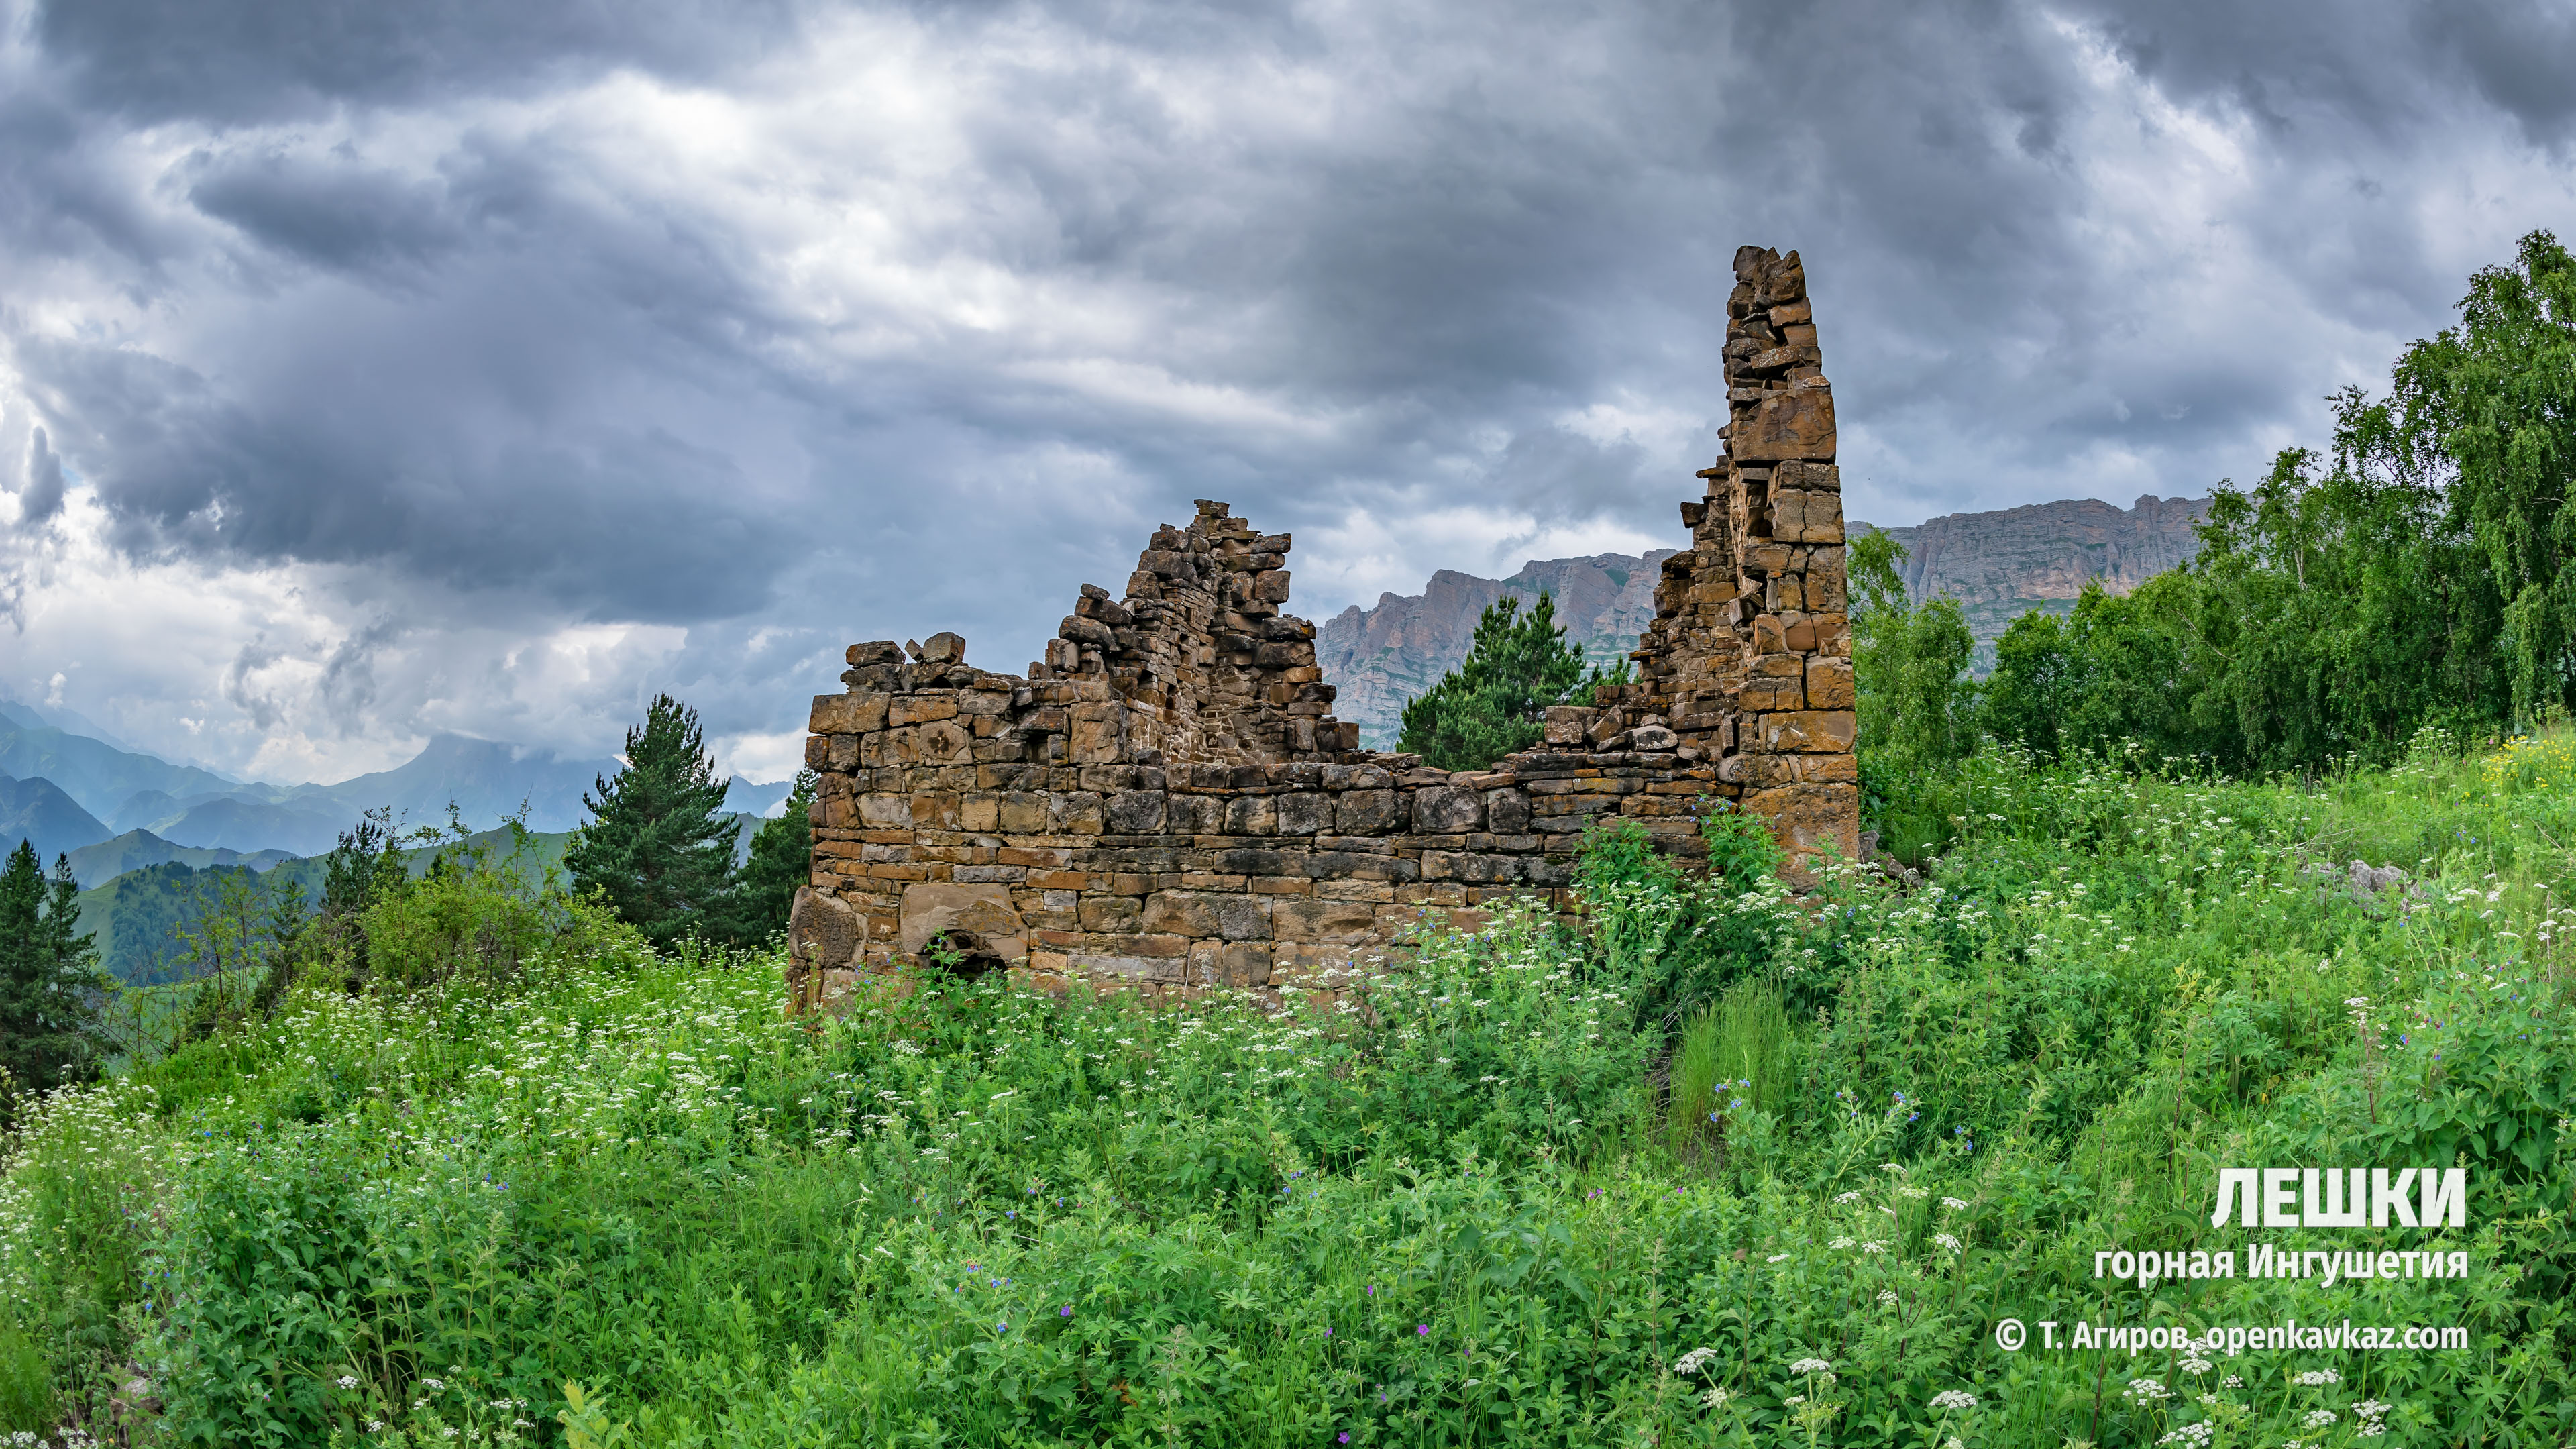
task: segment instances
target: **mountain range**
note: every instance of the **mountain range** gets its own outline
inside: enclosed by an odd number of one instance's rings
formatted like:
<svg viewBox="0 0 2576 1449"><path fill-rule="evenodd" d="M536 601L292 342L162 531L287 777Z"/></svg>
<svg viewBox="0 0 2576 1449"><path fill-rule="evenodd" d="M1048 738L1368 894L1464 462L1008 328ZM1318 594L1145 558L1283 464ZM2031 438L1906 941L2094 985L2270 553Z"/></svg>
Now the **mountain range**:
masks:
<svg viewBox="0 0 2576 1449"><path fill-rule="evenodd" d="M1400 730L1402 706L1465 660L1479 614L1507 592L1533 602L1542 590L1554 596L1557 616L1591 663L1609 665L1625 656L1654 615L1653 590L1668 549L1638 555L1608 554L1528 563L1500 581L1447 570L1435 573L1421 595L1383 594L1373 609L1351 607L1320 625L1317 638L1318 663L1337 690L1336 715L1359 724L1364 746L1392 750ZM1977 668L1991 668L1994 642L2013 618L2033 610L2069 611L2088 580L2098 578L2119 593L2196 555L2209 499L2164 499L2148 494L2127 509L2096 500L2068 500L1995 511L1947 515L1884 531L1908 550L1899 570L1914 598L1956 598L1978 643ZM1856 520L1848 528L1856 538L1874 527Z"/></svg>
<svg viewBox="0 0 2576 1449"><path fill-rule="evenodd" d="M367 810L390 807L399 823L445 824L451 809L468 829L488 829L516 813L537 833L568 832L583 821L583 795L621 767L614 759L580 760L452 734L433 736L417 756L399 766L331 784L280 785L234 780L194 766L179 765L65 728L76 716L0 701L0 849L27 838L47 862L66 853L85 886L124 872L159 865L265 864L323 853ZM729 812L767 816L784 801L790 784L735 778L724 805Z"/></svg>

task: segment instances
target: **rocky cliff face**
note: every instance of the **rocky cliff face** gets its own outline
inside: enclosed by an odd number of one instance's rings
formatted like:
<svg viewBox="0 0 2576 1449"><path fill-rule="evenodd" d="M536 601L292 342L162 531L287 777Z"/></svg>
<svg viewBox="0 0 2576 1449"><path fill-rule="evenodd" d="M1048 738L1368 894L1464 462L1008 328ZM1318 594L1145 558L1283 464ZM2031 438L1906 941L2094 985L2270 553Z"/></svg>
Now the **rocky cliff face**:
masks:
<svg viewBox="0 0 2576 1449"><path fill-rule="evenodd" d="M1342 719L1359 723L1364 748L1394 749L1403 705L1464 661L1481 612L1508 591L1522 596L1525 610L1544 592L1553 597L1556 616L1594 664L1612 668L1633 648L1654 615L1654 589L1660 564L1676 550L1652 550L1641 557L1616 554L1532 562L1508 579L1491 580L1444 569L1433 576L1422 596L1383 595L1372 610L1351 607L1321 625L1317 640L1318 663L1338 690L1335 709Z"/></svg>
<svg viewBox="0 0 2576 1449"><path fill-rule="evenodd" d="M1915 526L1883 529L1909 551L1901 572L1913 597L1948 597L1960 601L1972 632L1982 643L1997 639L2011 620L2031 610L2069 612L2088 579L2101 578L2114 592L2123 592L2195 556L2200 543L2193 529L2207 516L2210 499L2164 499L2146 494L2127 510L2096 500L2067 500L1984 513L1944 515ZM1864 522L1849 525L1853 537L1877 530Z"/></svg>
<svg viewBox="0 0 2576 1449"><path fill-rule="evenodd" d="M1533 604L1542 589L1554 597L1559 618L1593 663L1608 666L1625 656L1654 616L1653 589L1659 566L1673 550L1654 550L1641 557L1615 554L1529 563L1508 579L1494 581L1443 569L1419 596L1382 595L1374 609L1351 608L1320 626L1316 653L1327 680L1338 687L1338 717L1359 724L1365 748L1393 749L1403 705L1464 660L1479 615L1508 589ZM2199 543L2192 529L2207 515L2208 499L2162 499L2148 494L2128 510L2096 500L2069 500L1990 512L1947 515L1913 526L1884 529L1909 550L1905 579L1914 595L1958 598L1980 643L1980 668L1991 662L1992 643L2012 619L2032 609L2067 612L2089 578L2101 578L2119 592L2195 556ZM1875 530L1857 520L1848 526L1853 537Z"/></svg>

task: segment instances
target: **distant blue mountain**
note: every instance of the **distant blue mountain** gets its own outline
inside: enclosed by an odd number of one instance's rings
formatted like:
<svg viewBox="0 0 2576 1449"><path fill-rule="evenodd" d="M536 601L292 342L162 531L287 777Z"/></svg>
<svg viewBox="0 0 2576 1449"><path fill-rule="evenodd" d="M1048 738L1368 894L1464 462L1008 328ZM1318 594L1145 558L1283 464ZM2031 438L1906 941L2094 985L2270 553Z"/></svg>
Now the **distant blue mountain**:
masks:
<svg viewBox="0 0 2576 1449"><path fill-rule="evenodd" d="M260 872L298 858L288 852L276 849L245 853L230 849L180 846L144 830L132 830L69 852L74 876L85 889L95 887L126 873L174 863L197 869L213 866L243 865Z"/></svg>
<svg viewBox="0 0 2576 1449"><path fill-rule="evenodd" d="M23 705L0 710L0 774L23 780L48 780L93 817L105 819L140 791L155 790L181 797L275 787L245 787L242 783L195 767L174 765L154 757L121 750L103 742L42 723L31 723Z"/></svg>
<svg viewBox="0 0 2576 1449"><path fill-rule="evenodd" d="M792 790L792 781L756 782L736 775L731 780L722 808L728 814L747 814L763 817L774 816Z"/></svg>
<svg viewBox="0 0 2576 1449"><path fill-rule="evenodd" d="M400 824L446 825L451 806L468 830L488 830L523 811L527 828L542 833L568 832L583 823L583 795L621 768L615 759L580 760L452 734L434 735L417 756L399 766L331 784L278 785L241 781L109 745L45 721L78 718L59 711L41 717L33 706L0 701L0 774L31 782L46 781L79 812L77 820L46 804L46 840L72 842L55 848L74 849L141 830L168 847L249 855L278 850L302 857L324 852L369 809L390 808ZM727 813L773 815L789 792L789 783L734 779L724 804Z"/></svg>
<svg viewBox="0 0 2576 1449"><path fill-rule="evenodd" d="M548 752L517 750L508 745L451 734L434 736L417 756L399 767L328 785L304 785L277 794L275 803L305 810L335 806L353 820L364 810L388 806L411 824L443 824L452 802L469 829L489 829L525 807L527 828L543 833L574 829L583 820L582 798L598 776L615 774L621 767L615 759L573 761Z"/></svg>
<svg viewBox="0 0 2576 1449"><path fill-rule="evenodd" d="M0 775L0 855L14 849L22 839L30 841L48 871L57 857L107 839L112 832L62 789L45 779L18 779Z"/></svg>

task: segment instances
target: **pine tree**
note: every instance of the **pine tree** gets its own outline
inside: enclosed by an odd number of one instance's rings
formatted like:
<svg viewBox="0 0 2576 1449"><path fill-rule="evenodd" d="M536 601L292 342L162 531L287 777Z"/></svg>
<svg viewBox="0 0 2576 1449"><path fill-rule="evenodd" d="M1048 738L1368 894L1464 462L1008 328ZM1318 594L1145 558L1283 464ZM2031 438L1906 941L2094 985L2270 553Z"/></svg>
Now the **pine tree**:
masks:
<svg viewBox="0 0 2576 1449"><path fill-rule="evenodd" d="M1552 597L1542 591L1536 606L1522 618L1518 596L1505 595L1481 614L1467 659L1403 709L1399 750L1419 755L1435 769L1479 770L1506 755L1538 743L1541 736L1540 709L1565 702L1585 686L1603 680L1597 672L1587 677L1580 649L1565 640L1565 629L1554 622Z"/></svg>
<svg viewBox="0 0 2576 1449"><path fill-rule="evenodd" d="M59 857L53 880L47 881L31 843L23 839L0 870L0 1060L17 1088L41 1090L85 1079L94 1072L99 1054L97 995L108 984L98 968L93 935L78 932L78 889L66 857Z"/></svg>
<svg viewBox="0 0 2576 1449"><path fill-rule="evenodd" d="M819 781L813 770L800 770L781 815L764 822L753 836L741 877L741 921L735 934L746 943L756 942L785 927L797 888L810 880L811 830L809 813Z"/></svg>
<svg viewBox="0 0 2576 1449"><path fill-rule="evenodd" d="M738 910L733 861L740 824L719 817L730 781L716 776L712 758L705 753L697 713L664 694L651 703L645 724L625 735L624 767L615 777L596 780L597 799L583 798L593 818L580 827L566 850L565 864L577 889L602 891L618 915L659 946L693 935L726 940L734 935Z"/></svg>

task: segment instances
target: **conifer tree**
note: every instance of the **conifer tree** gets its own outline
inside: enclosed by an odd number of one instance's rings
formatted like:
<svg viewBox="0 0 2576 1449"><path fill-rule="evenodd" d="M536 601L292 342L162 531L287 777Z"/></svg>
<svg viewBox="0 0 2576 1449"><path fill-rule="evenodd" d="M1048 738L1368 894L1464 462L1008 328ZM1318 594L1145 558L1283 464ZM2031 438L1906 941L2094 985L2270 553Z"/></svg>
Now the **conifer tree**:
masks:
<svg viewBox="0 0 2576 1449"><path fill-rule="evenodd" d="M59 856L54 876L48 882L31 843L23 839L0 870L0 1060L17 1088L42 1090L88 1078L95 1070L100 1044L96 995L107 983L98 968L93 935L79 932L78 889L65 856Z"/></svg>
<svg viewBox="0 0 2576 1449"><path fill-rule="evenodd" d="M799 772L781 815L764 822L754 834L742 873L740 895L742 918L736 934L745 943L756 942L785 927L797 888L810 880L811 830L808 812L817 791L818 777L811 769Z"/></svg>
<svg viewBox="0 0 2576 1449"><path fill-rule="evenodd" d="M730 781L716 776L713 759L705 753L697 713L665 694L652 701L645 724L625 735L624 767L615 777L596 780L597 798L583 797L593 818L580 827L566 850L565 864L577 889L602 891L619 916L660 946L690 935L727 940L735 935L738 907L733 859L740 826L719 816Z"/></svg>
<svg viewBox="0 0 2576 1449"><path fill-rule="evenodd" d="M1552 598L1545 591L1525 618L1517 596L1506 594L1480 616L1468 658L1404 708L1399 750L1419 755L1435 769L1478 770L1506 755L1536 744L1541 736L1540 709L1561 703L1603 677L1596 672L1587 678L1581 650L1565 639L1565 629L1555 623Z"/></svg>

